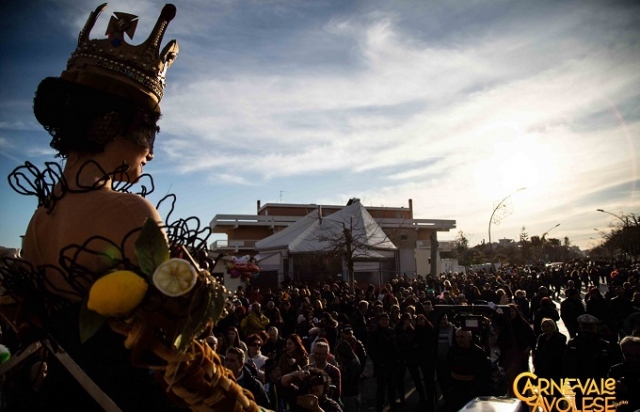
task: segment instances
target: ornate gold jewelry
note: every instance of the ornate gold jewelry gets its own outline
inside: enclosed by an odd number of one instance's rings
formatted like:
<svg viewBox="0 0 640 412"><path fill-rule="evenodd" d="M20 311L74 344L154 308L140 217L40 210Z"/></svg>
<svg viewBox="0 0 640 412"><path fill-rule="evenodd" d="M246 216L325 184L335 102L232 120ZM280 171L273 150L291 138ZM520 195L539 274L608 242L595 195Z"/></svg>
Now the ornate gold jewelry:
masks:
<svg viewBox="0 0 640 412"><path fill-rule="evenodd" d="M115 12L110 21L106 31L107 39L89 39L90 32L102 11L107 7L106 2L94 10L90 15L79 35L77 47L68 61L67 68L60 77L65 80L95 88L133 100L143 107L160 111L159 103L163 96L167 71L175 59L179 50L177 40L172 40L158 53L159 47L169 22L175 17L176 7L171 4L165 5L151 33L145 42L136 46L128 44L124 37L125 32L132 39L137 26L137 16L127 13Z"/></svg>

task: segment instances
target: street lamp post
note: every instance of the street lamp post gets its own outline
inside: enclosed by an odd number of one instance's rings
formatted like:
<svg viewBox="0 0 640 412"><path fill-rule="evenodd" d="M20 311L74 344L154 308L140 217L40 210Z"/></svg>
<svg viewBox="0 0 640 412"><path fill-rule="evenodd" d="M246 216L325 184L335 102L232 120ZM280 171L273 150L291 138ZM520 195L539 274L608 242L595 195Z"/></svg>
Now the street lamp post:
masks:
<svg viewBox="0 0 640 412"><path fill-rule="evenodd" d="M597 211L613 216L622 222L622 226L619 232L612 231L610 236L605 244L620 250L625 258L629 254L632 260L637 260L640 249L637 245L640 245L640 226L637 219L634 215L618 215L602 209L597 209Z"/></svg>
<svg viewBox="0 0 640 412"><path fill-rule="evenodd" d="M604 209L597 209L598 212L600 212L608 214L615 217L621 221L625 227L628 225L628 221L617 215L611 212L603 210Z"/></svg>
<svg viewBox="0 0 640 412"><path fill-rule="evenodd" d="M522 187L513 192L501 200L498 205L494 208L489 221L488 231L489 245L489 256L491 259L492 249L491 230L491 226L494 220L495 213L503 206L504 202L508 200L512 195L518 192L526 189L526 187Z"/></svg>
<svg viewBox="0 0 640 412"><path fill-rule="evenodd" d="M550 231L559 226L560 226L560 223L559 223L554 226L550 228L545 232L543 234L541 237L541 242L544 242L545 237Z"/></svg>
<svg viewBox="0 0 640 412"><path fill-rule="evenodd" d="M540 243L542 251L541 252L541 258L545 259L546 260L548 256L543 256L544 254L544 246L545 236L552 230L560 226L560 223L558 223L550 228L545 232L542 235L540 239Z"/></svg>

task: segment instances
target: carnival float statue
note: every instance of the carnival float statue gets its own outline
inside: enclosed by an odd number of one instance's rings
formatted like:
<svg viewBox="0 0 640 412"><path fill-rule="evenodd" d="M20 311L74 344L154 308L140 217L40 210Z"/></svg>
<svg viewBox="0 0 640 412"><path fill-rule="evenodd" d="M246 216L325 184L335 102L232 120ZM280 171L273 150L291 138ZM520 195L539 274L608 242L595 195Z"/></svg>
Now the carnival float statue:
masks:
<svg viewBox="0 0 640 412"><path fill-rule="evenodd" d="M39 85L34 100L34 115L52 137L51 146L64 161L64 168L54 161L45 164L43 171L29 162L13 171L8 180L17 193L38 197L38 206L24 236L22 257L5 257L0 268L0 282L5 295L1 306L3 318L11 325L19 343L14 355L0 367L6 385L13 384L8 392L10 406L23 407L45 397L47 410L94 410L96 401L104 410L176 410L176 406L198 411L260 411L251 394L238 386L232 373L224 368L217 354L200 339L223 314L227 291L207 270L215 263L206 256L206 245L210 230L195 217L169 222L176 197L168 195L155 206L144 197L153 191L153 181L142 169L152 159L167 71L180 50L175 39L159 49L167 27L177 12L173 5L165 5L148 39L137 46L126 43L125 34L132 39L138 22L137 16L116 11L109 22L105 39L89 39L90 33L106 3L92 11L78 38L77 46L60 77L45 78ZM50 364L39 394L10 378L25 366ZM157 207L169 204L170 210L163 222Z"/></svg>

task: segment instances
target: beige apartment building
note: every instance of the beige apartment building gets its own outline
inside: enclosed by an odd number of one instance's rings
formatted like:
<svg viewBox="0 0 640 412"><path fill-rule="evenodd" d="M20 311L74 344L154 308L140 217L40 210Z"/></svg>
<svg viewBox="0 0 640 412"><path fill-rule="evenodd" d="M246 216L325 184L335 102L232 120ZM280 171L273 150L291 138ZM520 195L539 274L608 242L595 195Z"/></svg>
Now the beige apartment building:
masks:
<svg viewBox="0 0 640 412"><path fill-rule="evenodd" d="M357 259L354 266L356 282L382 284L393 276L406 274L410 277L429 274L431 270L432 235L437 240L437 232L446 232L456 228L455 220L424 219L414 218L412 200L408 199L408 207L361 206L358 199L351 199L347 205L330 205L267 203L263 205L258 200L255 215L217 214L210 223L212 233L225 234L227 239L213 242L210 246L211 252L237 256L249 255L256 258L261 269L260 284L276 286L286 279L305 281L310 279L335 281L343 279L344 266L320 257L322 253L309 253L309 238L303 240L307 245L304 252L286 243L290 242L299 245L300 239L295 240L296 233L310 233L311 228L300 228L301 225L310 224L321 225L323 220L331 222L331 215L337 216L347 207L354 216L358 210L377 226L385 234L385 248L372 255ZM437 273L442 270L439 252L451 250L451 242L436 242ZM373 245L371 249L380 249Z"/></svg>

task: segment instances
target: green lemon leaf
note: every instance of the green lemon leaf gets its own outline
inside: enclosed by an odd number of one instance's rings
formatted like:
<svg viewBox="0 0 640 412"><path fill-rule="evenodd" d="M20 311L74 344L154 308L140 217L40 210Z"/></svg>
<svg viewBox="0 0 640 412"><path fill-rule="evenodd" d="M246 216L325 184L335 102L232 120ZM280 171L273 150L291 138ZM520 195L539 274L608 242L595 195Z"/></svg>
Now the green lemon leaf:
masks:
<svg viewBox="0 0 640 412"><path fill-rule="evenodd" d="M162 263L170 258L169 248L164 234L155 220L151 218L147 218L135 243L135 249L141 271L151 279L156 268Z"/></svg>
<svg viewBox="0 0 640 412"><path fill-rule="evenodd" d="M214 288L213 306L210 313L211 318L215 323L219 320L222 315L226 299L225 290L224 286L216 285L215 290Z"/></svg>
<svg viewBox="0 0 640 412"><path fill-rule="evenodd" d="M105 321L105 317L87 308L87 304L86 299L82 303L79 315L79 330L81 342L82 344L88 340L101 328Z"/></svg>
<svg viewBox="0 0 640 412"><path fill-rule="evenodd" d="M215 292L212 285L207 285L210 287L197 289L192 300L192 304L189 310L188 318L180 334L173 343L179 352L184 350L191 339L200 334L208 322L212 318L215 306L214 296Z"/></svg>

